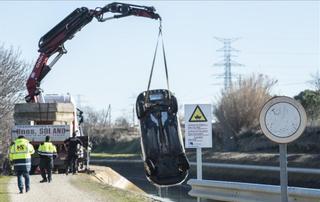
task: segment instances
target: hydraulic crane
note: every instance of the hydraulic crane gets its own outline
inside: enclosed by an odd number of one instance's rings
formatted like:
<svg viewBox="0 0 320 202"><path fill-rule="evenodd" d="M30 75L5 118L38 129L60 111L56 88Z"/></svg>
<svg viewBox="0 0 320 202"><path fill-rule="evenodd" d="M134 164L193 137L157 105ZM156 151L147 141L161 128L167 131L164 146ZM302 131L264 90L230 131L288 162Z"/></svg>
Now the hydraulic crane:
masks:
<svg viewBox="0 0 320 202"><path fill-rule="evenodd" d="M37 97L40 93L40 84L43 79L48 73L56 62L60 59L62 55L67 53L64 44L66 41L72 39L74 35L95 18L100 22L103 22L107 20L131 16L136 16L145 17L158 20L162 18L155 11L154 7L150 7L137 5L113 2L103 7L99 7L95 9L89 9L85 7L77 8L47 33L41 37L38 44L39 48L38 52L40 53L35 65L27 81L27 86L28 94L25 98L26 102L38 102ZM104 16L105 13L116 13L116 15L109 17ZM50 57L56 54L56 55L49 64L47 64Z"/></svg>

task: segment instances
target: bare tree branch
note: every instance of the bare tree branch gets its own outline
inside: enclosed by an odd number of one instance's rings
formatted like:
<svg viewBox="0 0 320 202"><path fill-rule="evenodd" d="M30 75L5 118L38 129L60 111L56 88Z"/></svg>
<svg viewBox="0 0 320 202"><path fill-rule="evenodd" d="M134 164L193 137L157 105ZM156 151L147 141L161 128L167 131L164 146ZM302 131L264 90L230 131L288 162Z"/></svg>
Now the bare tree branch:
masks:
<svg viewBox="0 0 320 202"><path fill-rule="evenodd" d="M20 59L20 51L15 50L11 47L7 50L4 45L0 45L0 140L1 144L0 151L0 162L6 156L10 142L10 131L13 124L13 112L14 104L22 100L23 98L23 91L25 88L25 84L27 76L27 71L29 66L27 63Z"/></svg>

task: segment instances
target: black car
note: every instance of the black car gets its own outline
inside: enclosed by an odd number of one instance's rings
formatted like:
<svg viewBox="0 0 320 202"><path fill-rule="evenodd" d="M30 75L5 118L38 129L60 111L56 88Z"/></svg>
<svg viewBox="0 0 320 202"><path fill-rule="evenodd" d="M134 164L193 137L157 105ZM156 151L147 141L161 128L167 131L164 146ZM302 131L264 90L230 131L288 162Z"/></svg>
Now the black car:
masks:
<svg viewBox="0 0 320 202"><path fill-rule="evenodd" d="M167 186L180 184L185 180L188 174L189 164L185 154L179 122L177 115L178 107L176 98L170 91L162 89L152 90L140 94L137 99L136 106L137 115L140 121L141 133L141 144L146 175L149 181L159 186Z"/></svg>

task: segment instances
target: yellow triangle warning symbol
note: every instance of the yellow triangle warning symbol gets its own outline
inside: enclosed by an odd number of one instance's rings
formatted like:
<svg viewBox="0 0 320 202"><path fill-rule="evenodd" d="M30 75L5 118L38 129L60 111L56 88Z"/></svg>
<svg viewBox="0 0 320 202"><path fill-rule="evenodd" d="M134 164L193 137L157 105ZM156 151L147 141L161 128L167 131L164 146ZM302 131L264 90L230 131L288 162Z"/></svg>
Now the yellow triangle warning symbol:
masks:
<svg viewBox="0 0 320 202"><path fill-rule="evenodd" d="M189 122L207 122L207 119L199 106L197 105L189 120Z"/></svg>

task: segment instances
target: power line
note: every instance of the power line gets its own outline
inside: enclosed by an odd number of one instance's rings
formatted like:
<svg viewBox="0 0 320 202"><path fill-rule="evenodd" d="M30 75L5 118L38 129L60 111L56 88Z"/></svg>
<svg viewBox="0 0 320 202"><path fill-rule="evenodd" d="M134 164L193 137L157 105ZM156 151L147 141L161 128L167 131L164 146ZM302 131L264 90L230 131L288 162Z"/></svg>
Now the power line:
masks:
<svg viewBox="0 0 320 202"><path fill-rule="evenodd" d="M229 89L231 87L232 83L232 66L243 66L243 65L231 59L233 57L235 57L235 55L232 55L232 53L237 52L239 52L239 50L237 50L232 47L231 48L231 43L235 42L236 41L240 39L238 38L227 38L213 37L217 40L223 43L224 45L223 47L217 50L217 52L222 52L224 53L223 57L224 57L223 61L214 64L214 66L223 66L224 68L224 86L225 90Z"/></svg>

